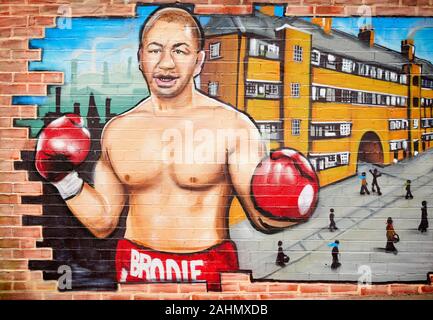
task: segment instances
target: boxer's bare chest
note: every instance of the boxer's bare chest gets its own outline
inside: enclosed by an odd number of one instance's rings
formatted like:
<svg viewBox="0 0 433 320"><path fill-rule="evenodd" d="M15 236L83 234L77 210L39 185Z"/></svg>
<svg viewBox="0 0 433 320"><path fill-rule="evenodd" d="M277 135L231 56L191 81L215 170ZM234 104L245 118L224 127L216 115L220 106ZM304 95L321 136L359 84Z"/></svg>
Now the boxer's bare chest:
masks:
<svg viewBox="0 0 433 320"><path fill-rule="evenodd" d="M218 122L204 117L199 119L168 117L147 117L133 117L121 121L110 129L109 154L111 164L119 179L125 184L135 188L144 188L167 181L180 187L201 188L225 179L224 170L226 158L227 137L223 137L225 130L218 126Z"/></svg>

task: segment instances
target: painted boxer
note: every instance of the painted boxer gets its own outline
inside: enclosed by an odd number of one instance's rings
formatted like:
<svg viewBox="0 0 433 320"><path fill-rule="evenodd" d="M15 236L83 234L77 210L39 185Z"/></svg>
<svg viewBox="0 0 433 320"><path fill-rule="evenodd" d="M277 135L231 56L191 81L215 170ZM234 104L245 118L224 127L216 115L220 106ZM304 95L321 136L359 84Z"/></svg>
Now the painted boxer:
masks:
<svg viewBox="0 0 433 320"><path fill-rule="evenodd" d="M150 96L131 110L112 119L104 129L101 141L102 151L94 172L94 186L85 183L72 168L80 162L87 146L88 134L79 119L70 114L56 120L55 127L69 130L54 130L49 126L40 134L36 156L36 166L40 174L55 185L71 211L96 237L105 238L117 227L120 214L127 200L129 204L125 238L119 241L116 258L118 280L124 282L175 281L184 282L207 281L211 290L219 290L219 276L221 272L238 270L236 247L229 237L228 212L233 197L237 196L250 221L256 229L266 233L275 232L307 220L314 211L318 197L318 179L309 162L299 153L290 149L277 150L268 157L257 128L249 117L233 108L203 94L196 89L194 79L200 72L205 58L203 33L199 24L188 11L178 8L162 8L151 15L142 28L139 52L140 68L151 92ZM58 168L59 159L69 165Z"/></svg>

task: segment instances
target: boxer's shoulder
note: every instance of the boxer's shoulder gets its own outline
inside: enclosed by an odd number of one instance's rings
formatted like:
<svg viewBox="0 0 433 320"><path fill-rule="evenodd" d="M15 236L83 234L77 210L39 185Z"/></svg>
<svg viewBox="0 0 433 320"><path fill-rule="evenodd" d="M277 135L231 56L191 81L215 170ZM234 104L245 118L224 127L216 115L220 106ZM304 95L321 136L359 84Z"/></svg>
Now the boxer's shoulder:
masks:
<svg viewBox="0 0 433 320"><path fill-rule="evenodd" d="M254 129L256 128L252 119L245 113L241 111L230 105L212 98L205 95L201 95L202 100L200 101L202 105L206 106L207 109L211 108L213 112L214 119L224 120L224 122L228 128L237 129L239 128Z"/></svg>
<svg viewBox="0 0 433 320"><path fill-rule="evenodd" d="M133 129L135 124L139 125L139 121L145 118L150 118L152 115L152 106L149 98L141 102L134 108L124 113L115 116L107 122L104 128L104 133L106 137L112 135L113 133L121 131L128 128Z"/></svg>

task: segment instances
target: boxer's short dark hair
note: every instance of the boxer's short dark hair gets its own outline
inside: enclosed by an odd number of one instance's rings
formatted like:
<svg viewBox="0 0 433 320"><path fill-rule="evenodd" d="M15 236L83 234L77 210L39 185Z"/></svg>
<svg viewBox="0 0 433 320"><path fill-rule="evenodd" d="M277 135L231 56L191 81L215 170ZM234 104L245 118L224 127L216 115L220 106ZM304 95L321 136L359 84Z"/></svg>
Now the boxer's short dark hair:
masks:
<svg viewBox="0 0 433 320"><path fill-rule="evenodd" d="M157 10L150 15L144 23L140 32L140 36L139 41L141 46L143 39L158 21L173 22L181 23L190 28L197 42L198 51L204 50L204 33L200 24L200 23L190 12L185 9L180 7L169 6L167 7L163 7Z"/></svg>

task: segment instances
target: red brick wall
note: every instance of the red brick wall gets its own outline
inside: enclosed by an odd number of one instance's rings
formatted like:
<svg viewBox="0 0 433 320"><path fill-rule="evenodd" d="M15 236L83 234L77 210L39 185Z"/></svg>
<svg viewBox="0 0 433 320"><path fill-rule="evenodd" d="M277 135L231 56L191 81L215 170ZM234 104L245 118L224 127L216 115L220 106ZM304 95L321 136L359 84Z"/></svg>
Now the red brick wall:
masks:
<svg viewBox="0 0 433 320"><path fill-rule="evenodd" d="M21 150L35 150L35 140L28 139L28 128L13 127L13 119L37 117L36 105L16 106L11 104L13 95L45 95L48 84L62 84L64 74L57 72L28 72L28 62L41 59L41 51L29 49L29 39L44 37L45 28L55 26L55 20L61 4L70 4L65 0L1 0L0 5L0 185L0 299L164 299L168 298L181 299L278 299L324 297L331 298L364 296L369 295L390 296L410 294L427 294L433 292L433 286L421 284L396 284L374 285L369 288L360 288L354 284L325 283L251 282L249 274L225 274L222 281L223 289L221 293L207 293L204 285L172 284L122 285L117 292L58 292L56 282L43 280L41 271L29 271L28 264L31 259L42 260L52 258L51 248L36 248L36 242L42 239L41 226L24 226L22 219L25 215L42 215L41 205L20 203L23 195L39 195L42 189L41 183L28 181L28 171L14 169L14 161L21 160ZM287 13L291 15L319 15L348 16L356 13L360 5L365 4L370 6L374 15L433 16L433 0L288 0L271 2L275 3L288 4ZM103 0L75 1L71 6L73 16L133 16L135 12L135 1ZM187 3L196 3L195 12L202 13L245 14L251 13L253 6L250 0L203 0L195 1L191 0Z"/></svg>

